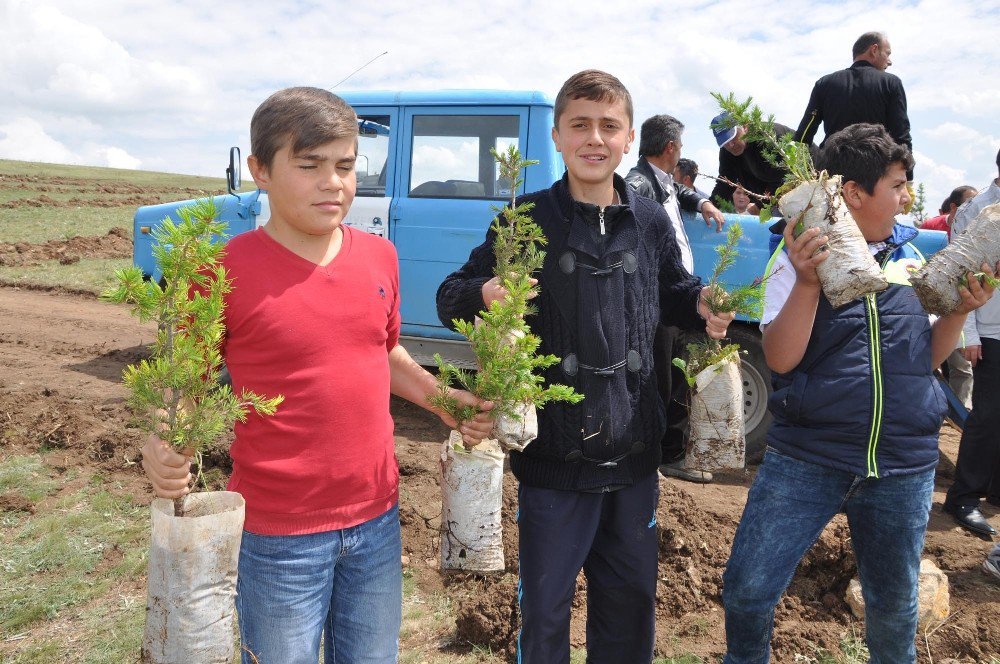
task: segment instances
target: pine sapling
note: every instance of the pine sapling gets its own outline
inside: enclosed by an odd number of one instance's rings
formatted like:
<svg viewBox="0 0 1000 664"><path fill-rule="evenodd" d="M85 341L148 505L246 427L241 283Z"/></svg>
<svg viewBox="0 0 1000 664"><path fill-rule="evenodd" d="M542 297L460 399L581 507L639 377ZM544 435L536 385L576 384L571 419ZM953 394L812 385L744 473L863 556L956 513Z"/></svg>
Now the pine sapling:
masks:
<svg viewBox="0 0 1000 664"><path fill-rule="evenodd" d="M531 275L541 268L546 254L542 249L546 241L541 229L529 215L534 203L516 203L516 191L523 182L521 169L539 162L523 159L518 149L512 145L505 151L490 150L499 167L501 178L511 183L510 205L494 208L498 213L492 225L496 263L494 273L507 293L505 299L492 302L488 308L480 313L481 322L477 324L460 320L453 321L457 331L469 340L479 365L478 372L461 370L435 354L439 370L438 392L431 401L433 405L446 411L459 422L472 418L476 413L475 408L461 406L450 394L450 385L457 383L480 398L494 402L494 414L498 417L518 417L519 407L525 404L541 407L548 401L565 401L576 404L584 397L568 386L559 384L544 385L544 378L537 372L560 362L555 355L537 355L541 341L526 324L525 317L536 311L529 301L540 292Z"/></svg>
<svg viewBox="0 0 1000 664"><path fill-rule="evenodd" d="M688 361L676 357L674 364L683 371L691 389L689 403L689 439L685 462L689 467L710 470L729 468L742 468L745 464L745 450L742 383L737 344L724 345L718 340L710 338L705 342L687 345ZM738 244L742 236L742 226L733 224L728 231L725 243L716 247L718 258L708 285L705 300L708 309L715 314L730 312L755 317L759 316L763 292L762 280L738 287L728 295L722 288L721 277L735 262L738 256Z"/></svg>
<svg viewBox="0 0 1000 664"><path fill-rule="evenodd" d="M180 453L195 459L200 476L203 450L232 428L235 421L244 421L250 409L261 415L272 415L284 397L267 398L246 390L236 395L229 385L220 385L223 298L231 287L220 261L223 245L211 241L225 232L225 224L217 220L217 210L210 199L179 210L180 222L165 219L153 233L153 254L163 274L162 284L144 279L141 269L134 266L116 271L118 285L102 294L102 300L131 304L133 313L142 321L156 321L158 332L151 357L124 368L123 379L130 392L129 403L141 428L168 442ZM184 497L174 500L175 515L184 516Z"/></svg>
<svg viewBox="0 0 1000 664"><path fill-rule="evenodd" d="M730 312L750 318L759 318L763 300L764 279L758 279L751 283L738 286L730 292L724 290L721 279L722 275L735 264L739 254L738 245L742 235L742 226L735 224L728 227L726 242L716 246L717 260L708 283L709 288L705 298L705 302L710 311L715 314ZM740 348L738 344L728 344L724 346L719 340L710 338L706 341L687 345L688 359L674 358L672 362L684 373L689 386L694 387L696 377L702 370L719 363L731 355L739 352Z"/></svg>
<svg viewBox="0 0 1000 664"><path fill-rule="evenodd" d="M808 228L817 227L830 239L819 251L829 251L830 257L816 268L824 294L834 307L839 307L858 297L883 290L889 286L887 280L867 249L867 242L847 208L841 196L841 176L816 171L808 145L795 141L790 133L778 137L775 132L773 115L765 117L761 109L752 103L752 97L739 103L731 92L726 96L713 92L713 96L729 117L724 121L729 127L742 126L747 130L743 140L763 144L762 154L773 165L787 171L784 183L765 201L760 217L763 222L770 218L775 201L785 219L797 221L794 230L796 237Z"/></svg>

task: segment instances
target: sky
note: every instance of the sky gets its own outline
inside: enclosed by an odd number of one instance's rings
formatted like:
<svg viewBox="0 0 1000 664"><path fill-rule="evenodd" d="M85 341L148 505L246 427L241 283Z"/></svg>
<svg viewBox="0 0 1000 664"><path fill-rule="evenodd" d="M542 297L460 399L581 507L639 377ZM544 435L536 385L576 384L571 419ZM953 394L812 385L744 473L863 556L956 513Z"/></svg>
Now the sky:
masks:
<svg viewBox="0 0 1000 664"><path fill-rule="evenodd" d="M689 2L527 2L465 5L441 0L383 0L377 2L249 0L223 5L196 0L134 1L0 0L0 158L93 165L223 177L231 144L249 153L249 121L255 107L274 90L293 85L311 85L335 90L479 88L541 90L553 97L565 78L584 68L600 68L618 76L634 96L637 128L647 116L667 112L684 122L683 155L698 162L703 173L716 173L719 152L708 126L717 109L710 90L750 97L782 124L798 126L816 78L850 65L853 41L866 30L885 30L892 46L892 72L902 79L907 94L916 162L915 181L926 185L928 209L933 215L953 187L967 183L982 189L997 175L995 160L1000 141L1000 0L845 1L791 0ZM637 158L634 149L618 170L624 174ZM333 86L373 58L377 58L338 86ZM699 177L698 187L710 191L712 182Z"/></svg>

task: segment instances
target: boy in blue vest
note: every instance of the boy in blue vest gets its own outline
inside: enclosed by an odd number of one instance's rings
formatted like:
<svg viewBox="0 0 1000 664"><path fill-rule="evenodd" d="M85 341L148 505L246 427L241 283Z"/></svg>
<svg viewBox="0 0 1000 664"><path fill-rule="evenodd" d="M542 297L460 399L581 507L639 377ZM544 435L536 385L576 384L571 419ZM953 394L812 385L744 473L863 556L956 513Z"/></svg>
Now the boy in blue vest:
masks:
<svg viewBox="0 0 1000 664"><path fill-rule="evenodd" d="M896 143L880 125L854 124L828 138L816 165L843 177L842 197L891 285L885 290L834 309L822 293L815 268L827 258L826 239L815 227L794 238L792 222L783 231L785 252L779 247L769 271L762 322L764 355L773 373L774 392L768 405L775 419L768 434L768 450L753 482L724 576L727 646L726 664L768 663L774 609L803 555L835 514L846 512L865 601L867 643L873 663L916 662L917 580L938 458L937 439L947 403L931 372L952 351L967 314L987 301L993 289L970 277L958 310L931 323L906 278L922 261L909 243L918 231L895 223L895 217L909 201L906 174L914 162L907 148Z"/></svg>

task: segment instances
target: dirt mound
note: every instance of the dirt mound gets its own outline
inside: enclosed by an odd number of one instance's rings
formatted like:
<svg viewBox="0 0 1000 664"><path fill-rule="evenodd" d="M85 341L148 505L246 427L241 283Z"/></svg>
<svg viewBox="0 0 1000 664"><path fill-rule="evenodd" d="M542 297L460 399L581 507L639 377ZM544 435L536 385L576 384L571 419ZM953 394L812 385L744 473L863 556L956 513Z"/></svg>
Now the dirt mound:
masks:
<svg viewBox="0 0 1000 664"><path fill-rule="evenodd" d="M106 258L127 258L132 256L133 248L131 233L126 228L114 227L105 236L75 237L65 240L50 240L43 243L0 243L0 266L18 266L22 267L38 265L44 260L57 260L64 264L71 264L83 259Z"/></svg>

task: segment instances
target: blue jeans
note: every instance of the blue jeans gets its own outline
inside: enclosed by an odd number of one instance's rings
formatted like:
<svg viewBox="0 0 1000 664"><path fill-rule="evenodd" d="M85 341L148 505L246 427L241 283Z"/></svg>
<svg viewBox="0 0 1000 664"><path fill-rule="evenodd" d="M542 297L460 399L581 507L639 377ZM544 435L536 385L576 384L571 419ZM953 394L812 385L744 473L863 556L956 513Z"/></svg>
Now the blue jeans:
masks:
<svg viewBox="0 0 1000 664"><path fill-rule="evenodd" d="M790 582L798 563L834 515L842 511L847 515L865 601L866 640L873 664L898 664L917 661L914 642L917 625L917 586L920 561L933 493L934 469L910 475L871 479L792 458L768 448L750 490L746 507L736 532L732 552L723 577L727 643L726 664L766 664L769 660L775 607Z"/></svg>
<svg viewBox="0 0 1000 664"><path fill-rule="evenodd" d="M247 651L252 652L260 664L318 664L321 634L324 642L324 661L328 664L385 664L397 661L402 596L401 545L398 505L381 515L356 526L339 530L296 536L267 536L244 532L239 560L236 605L238 613L244 664L255 662Z"/></svg>

